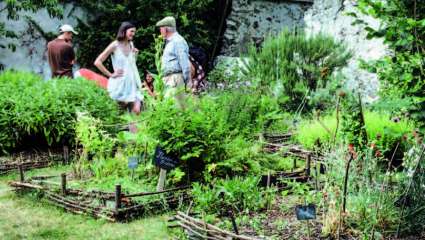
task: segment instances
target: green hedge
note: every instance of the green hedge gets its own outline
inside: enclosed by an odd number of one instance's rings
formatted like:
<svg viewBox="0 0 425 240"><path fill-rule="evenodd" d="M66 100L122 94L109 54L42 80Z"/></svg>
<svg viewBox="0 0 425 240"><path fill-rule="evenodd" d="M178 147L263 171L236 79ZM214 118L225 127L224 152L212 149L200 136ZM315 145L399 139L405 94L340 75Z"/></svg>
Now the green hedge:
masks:
<svg viewBox="0 0 425 240"><path fill-rule="evenodd" d="M49 81L45 81L39 76L34 74L22 72L7 71L0 74L0 152L7 152L28 144L29 139L38 141L30 144L39 145L71 144L74 142L76 113L78 111L85 111L107 123L117 122L119 113L117 105L114 101L110 99L106 92L87 80L81 79L70 80L68 79L54 79Z"/></svg>

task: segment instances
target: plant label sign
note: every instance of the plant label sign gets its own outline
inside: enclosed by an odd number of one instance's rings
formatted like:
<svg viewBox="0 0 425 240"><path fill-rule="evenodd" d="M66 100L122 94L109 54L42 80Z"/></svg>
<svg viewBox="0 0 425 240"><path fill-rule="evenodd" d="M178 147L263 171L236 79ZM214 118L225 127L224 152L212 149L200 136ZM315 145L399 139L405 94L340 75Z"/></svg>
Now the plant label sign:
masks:
<svg viewBox="0 0 425 240"><path fill-rule="evenodd" d="M295 207L295 211L297 219L298 220L309 220L316 219L316 207L314 204L311 204L307 205L298 205Z"/></svg>
<svg viewBox="0 0 425 240"><path fill-rule="evenodd" d="M128 168L133 170L137 168L139 163L139 160L137 156L132 156L128 158Z"/></svg>
<svg viewBox="0 0 425 240"><path fill-rule="evenodd" d="M171 170L178 166L179 162L179 161L167 155L165 151L160 148L162 147L158 146L157 146L155 151L154 158L154 164L162 169L167 170Z"/></svg>

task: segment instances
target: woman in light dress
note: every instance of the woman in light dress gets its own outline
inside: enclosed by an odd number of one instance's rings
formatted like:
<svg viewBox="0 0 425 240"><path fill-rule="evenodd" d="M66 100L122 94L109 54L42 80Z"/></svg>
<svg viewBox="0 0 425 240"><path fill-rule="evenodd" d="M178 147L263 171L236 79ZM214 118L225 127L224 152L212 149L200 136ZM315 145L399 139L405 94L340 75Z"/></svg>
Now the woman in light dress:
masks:
<svg viewBox="0 0 425 240"><path fill-rule="evenodd" d="M128 22L123 22L120 27L115 41L112 42L97 58L93 64L105 75L109 78L107 88L109 94L111 98L119 102L121 106L125 107L134 113L139 114L141 109L141 103L143 99L143 96L141 92L141 85L142 87L140 76L136 64L136 54L138 51L134 46L132 41L136 32L136 27L132 24ZM112 73L105 67L103 63L111 54L113 69Z"/></svg>

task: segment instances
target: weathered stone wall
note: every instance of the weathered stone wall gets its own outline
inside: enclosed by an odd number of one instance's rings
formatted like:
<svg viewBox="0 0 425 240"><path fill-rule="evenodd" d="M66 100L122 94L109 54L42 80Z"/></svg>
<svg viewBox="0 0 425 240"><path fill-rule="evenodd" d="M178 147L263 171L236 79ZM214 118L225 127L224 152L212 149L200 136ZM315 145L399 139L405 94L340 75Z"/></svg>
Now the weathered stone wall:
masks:
<svg viewBox="0 0 425 240"><path fill-rule="evenodd" d="M304 13L311 4L292 1L284 1L276 2L268 1L232 0L232 10L226 21L226 30L224 36L224 42L221 54L228 56L237 56L241 53L245 52L246 48L250 42L261 43L268 34L275 34L281 31L285 27L290 29L304 27Z"/></svg>
<svg viewBox="0 0 425 240"><path fill-rule="evenodd" d="M18 39L3 39L1 40L4 45L11 43L15 44L16 48L16 52L9 48L0 48L0 64L4 66L7 69L13 69L31 71L44 76L45 79L50 78L50 69L47 60L46 50L47 42L40 30L26 18L32 19L41 29L45 33L58 33L59 29L59 26L65 23L75 26L77 25L77 17L83 20L87 19L87 14L79 8L75 8L70 3L64 6L64 19L50 18L45 8L34 13L30 12L20 12L20 18L16 21L7 19L6 13L0 16L0 21L5 22L7 29L12 30L18 35ZM0 3L0 10L4 5Z"/></svg>
<svg viewBox="0 0 425 240"><path fill-rule="evenodd" d="M372 101L376 98L376 94L379 87L377 76L359 68L359 59L370 60L376 60L389 53L387 48L384 44L382 39L366 39L367 32L362 27L357 25L353 26L352 23L355 19L351 16L347 16L347 12L356 12L360 15L355 7L356 0L315 0L314 4L306 13L304 19L306 32L312 34L321 32L326 33L346 43L349 48L353 50L353 57L346 68L342 70L347 79L348 87L352 89L361 89L364 95L366 101ZM366 16L362 16L362 20L366 21L374 27L378 27L380 23L375 19Z"/></svg>
<svg viewBox="0 0 425 240"><path fill-rule="evenodd" d="M224 46L221 53L226 56L240 56L240 53L244 51L248 42L259 42L270 33L274 34L285 28L293 29L303 27L308 34L315 34L321 32L326 33L346 43L349 48L353 50L354 55L348 66L343 71L347 79L347 85L353 89L361 89L365 96L365 101L372 101L376 96L379 85L376 75L367 72L359 68L359 59L370 60L378 59L388 53L383 41L378 39L366 40L366 33L361 26L352 26L354 18L345 14L348 12L357 12L355 5L357 0L314 0L314 4L305 3L289 0L285 1L247 0L234 0L231 13L227 20L227 27L224 37ZM378 26L379 22L369 17L364 16L363 20L369 23L373 26Z"/></svg>

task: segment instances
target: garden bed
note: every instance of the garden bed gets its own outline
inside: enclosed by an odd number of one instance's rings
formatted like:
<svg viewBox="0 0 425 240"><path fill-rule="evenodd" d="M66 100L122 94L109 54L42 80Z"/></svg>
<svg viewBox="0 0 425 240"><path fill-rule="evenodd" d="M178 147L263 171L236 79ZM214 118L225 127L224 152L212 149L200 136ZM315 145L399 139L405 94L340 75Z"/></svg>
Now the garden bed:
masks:
<svg viewBox="0 0 425 240"><path fill-rule="evenodd" d="M213 220L209 223L202 219L197 218L186 213L178 212L173 219L176 221L174 226L178 226L184 230L184 234L190 239L206 239L217 240L232 239L249 240L272 239L326 239L320 236L322 226L320 222L321 212L317 213L317 219L308 221L301 221L297 220L295 210L286 206L294 204L292 198L278 197L273 205L263 211L246 215L239 213L235 213L234 226L232 220L229 216L222 216ZM343 239L356 239L347 237Z"/></svg>
<svg viewBox="0 0 425 240"><path fill-rule="evenodd" d="M300 146L290 143L290 139L293 135L289 133L288 134L284 134L264 135L266 142L264 145L264 151L270 153L275 153L280 152L282 156L291 158L293 161L291 171L270 173L262 176L260 183L261 186L269 186L273 185L279 188L285 187L279 179L295 180L299 182L307 182L311 177L312 173L316 179L319 174L323 174L325 170L324 163L324 159L321 153L307 150ZM311 172L314 171L314 174Z"/></svg>
<svg viewBox="0 0 425 240"><path fill-rule="evenodd" d="M25 151L13 154L10 156L4 157L0 157L0 175L7 174L14 171L18 171L19 167L21 166L23 170L35 169L48 167L52 165L60 163L63 164L68 164L70 160L70 155L68 147L63 147L63 149L50 149L47 151Z"/></svg>
<svg viewBox="0 0 425 240"><path fill-rule="evenodd" d="M67 188L67 175L63 174L60 176L35 176L25 181L22 170L20 176L20 181L13 181L8 184L18 192L24 192L24 190L37 191L39 196L46 199L51 203L70 212L105 219L112 222L127 222L147 214L162 213L171 209L175 209L191 200L187 191L188 187L180 187L157 192L125 193L121 190L121 185L116 185L115 192L96 191L96 190L89 191Z"/></svg>

